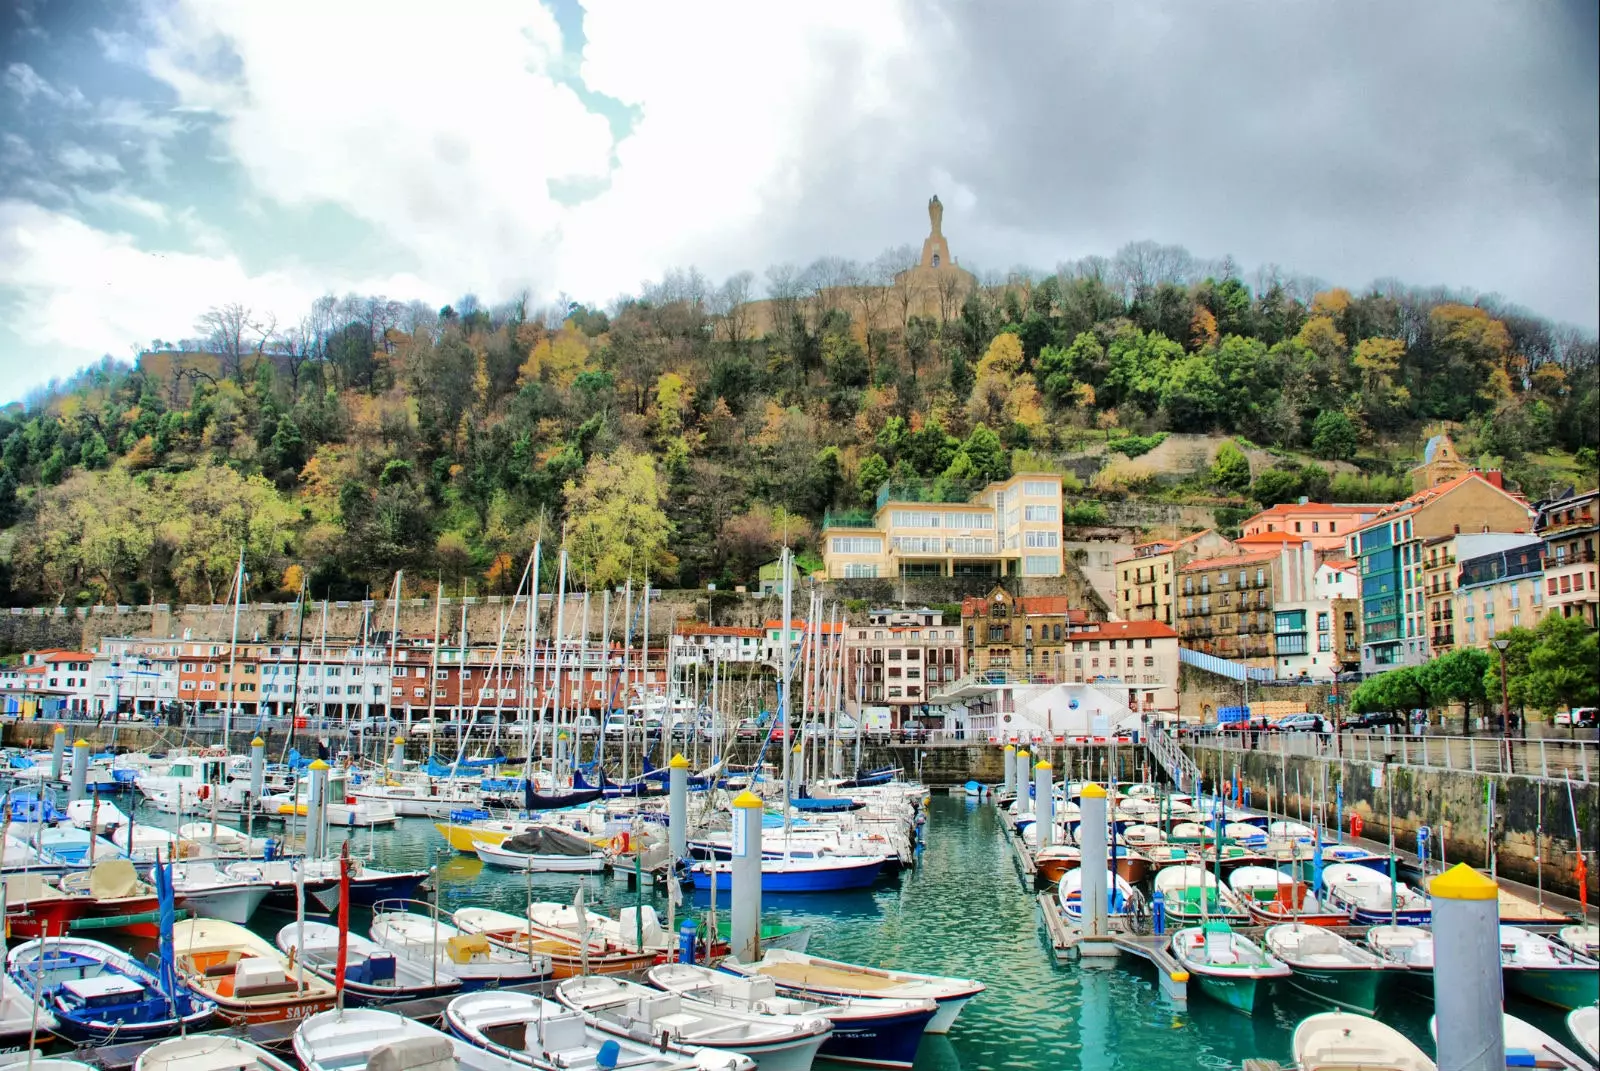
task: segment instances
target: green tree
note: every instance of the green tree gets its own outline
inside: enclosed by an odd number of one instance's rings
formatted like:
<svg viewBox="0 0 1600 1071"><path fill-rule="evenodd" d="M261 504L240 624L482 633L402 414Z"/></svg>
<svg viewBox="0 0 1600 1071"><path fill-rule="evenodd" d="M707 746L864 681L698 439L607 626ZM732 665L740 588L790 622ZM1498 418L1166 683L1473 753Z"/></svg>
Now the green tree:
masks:
<svg viewBox="0 0 1600 1071"><path fill-rule="evenodd" d="M651 456L623 449L611 457L596 456L587 461L579 481L567 480L564 491L568 506L567 521L568 544L572 568L585 584L597 586L616 585L629 577L642 579L647 572L660 576L675 568L678 560L666 548L673 529L662 507L662 491Z"/></svg>
<svg viewBox="0 0 1600 1071"><path fill-rule="evenodd" d="M8 528L15 524L20 515L20 506L17 493L17 483L9 471L0 471L0 529Z"/></svg>
<svg viewBox="0 0 1600 1071"><path fill-rule="evenodd" d="M1011 474L1010 455L1004 448L998 435L984 424L978 424L961 445L951 463L943 475L950 480L968 480L984 483L1008 478Z"/></svg>
<svg viewBox="0 0 1600 1071"><path fill-rule="evenodd" d="M1377 674L1362 682L1351 696L1350 705L1354 713L1381 712L1407 712L1427 706L1428 693L1414 667L1406 667Z"/></svg>
<svg viewBox="0 0 1600 1071"><path fill-rule="evenodd" d="M1458 701L1464 705L1464 720L1470 731L1473 704L1486 703L1485 676L1490 660L1489 654L1479 649L1467 647L1457 649L1435 658L1418 668L1417 676L1428 697L1428 706L1441 708Z"/></svg>
<svg viewBox="0 0 1600 1071"><path fill-rule="evenodd" d="M889 465L883 456L875 453L864 460L858 470L856 487L857 497L862 505L870 508L875 503L877 492L889 476Z"/></svg>
<svg viewBox="0 0 1600 1071"><path fill-rule="evenodd" d="M1349 460L1354 457L1359 441L1358 429L1343 412L1328 410L1319 414L1313 424L1311 449L1316 456L1328 460Z"/></svg>
<svg viewBox="0 0 1600 1071"><path fill-rule="evenodd" d="M1249 460L1244 454L1230 439L1221 444L1209 474L1210 481L1213 485L1226 491L1243 494L1250 486L1251 480Z"/></svg>
<svg viewBox="0 0 1600 1071"><path fill-rule="evenodd" d="M1528 656L1529 679L1527 693L1530 703L1547 713L1554 713L1557 709L1600 704L1600 639L1581 617L1569 617L1556 613L1548 613L1535 629L1538 642Z"/></svg>
<svg viewBox="0 0 1600 1071"><path fill-rule="evenodd" d="M1507 683L1504 693L1511 703L1519 708L1529 705L1529 685L1532 679L1529 670L1529 657L1539 641L1538 635L1531 628L1515 627L1498 633L1496 639L1506 641L1507 645L1504 655ZM1503 699L1500 673L1501 660L1499 652L1493 652L1485 672L1485 691L1490 703L1498 706Z"/></svg>

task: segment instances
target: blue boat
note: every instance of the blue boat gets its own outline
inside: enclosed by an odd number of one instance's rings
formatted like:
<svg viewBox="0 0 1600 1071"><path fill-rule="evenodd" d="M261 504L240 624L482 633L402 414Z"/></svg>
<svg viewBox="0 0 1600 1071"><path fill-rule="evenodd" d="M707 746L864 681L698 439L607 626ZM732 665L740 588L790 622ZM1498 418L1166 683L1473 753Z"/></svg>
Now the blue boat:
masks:
<svg viewBox="0 0 1600 1071"><path fill-rule="evenodd" d="M877 856L818 856L806 858L794 857L789 859L763 857L761 865L762 893L817 893L869 888L878 878L884 859ZM731 891L731 862L702 862L690 870L690 878L695 889L714 889L718 895L727 896Z"/></svg>
<svg viewBox="0 0 1600 1071"><path fill-rule="evenodd" d="M56 1017L58 1035L84 1045L159 1039L186 1030L202 1029L216 1014L216 1005L177 985L165 992L156 974L126 954L101 942L73 937L56 937L22 943L7 956L7 968L11 981Z"/></svg>
<svg viewBox="0 0 1600 1071"><path fill-rule="evenodd" d="M902 772L901 767L884 767L870 771L859 771L854 778L837 782L835 787L842 788L855 788L870 787L889 783Z"/></svg>

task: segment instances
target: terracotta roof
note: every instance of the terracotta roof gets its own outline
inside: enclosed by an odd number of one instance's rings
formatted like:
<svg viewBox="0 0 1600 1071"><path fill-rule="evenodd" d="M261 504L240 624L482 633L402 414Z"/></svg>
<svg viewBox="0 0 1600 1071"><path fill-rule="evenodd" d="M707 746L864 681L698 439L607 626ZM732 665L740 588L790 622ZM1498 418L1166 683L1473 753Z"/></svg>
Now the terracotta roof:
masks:
<svg viewBox="0 0 1600 1071"><path fill-rule="evenodd" d="M1137 550L1152 547L1172 547L1177 545L1177 541L1171 540L1156 540L1135 545L1132 549Z"/></svg>
<svg viewBox="0 0 1600 1071"><path fill-rule="evenodd" d="M68 661L72 662L81 661L93 661L94 655L90 652L78 652L55 649L44 654L41 662L50 663Z"/></svg>
<svg viewBox="0 0 1600 1071"><path fill-rule="evenodd" d="M1337 570L1350 571L1355 570L1357 566L1356 561L1345 559L1327 559L1322 563Z"/></svg>
<svg viewBox="0 0 1600 1071"><path fill-rule="evenodd" d="M1379 512L1372 519L1352 531L1359 532L1415 511L1472 480L1478 480L1514 500L1518 497L1497 486L1480 472L1472 471L1430 488L1426 489L1396 503Z"/></svg>
<svg viewBox="0 0 1600 1071"><path fill-rule="evenodd" d="M1332 503L1295 503L1281 503L1260 511L1245 522L1266 516L1285 516L1299 513L1303 514L1336 512L1353 513L1376 511L1386 507L1389 503L1356 503L1352 504Z"/></svg>
<svg viewBox="0 0 1600 1071"><path fill-rule="evenodd" d="M1201 571L1219 568L1226 568L1237 565L1255 564L1273 560L1280 556L1280 552L1274 550L1222 556L1192 561L1182 567L1181 572Z"/></svg>
<svg viewBox="0 0 1600 1071"><path fill-rule="evenodd" d="M1173 628L1161 622L1140 620L1134 621L1100 622L1087 629L1074 629L1070 638L1075 641L1082 639L1091 639L1177 638L1177 633Z"/></svg>
<svg viewBox="0 0 1600 1071"><path fill-rule="evenodd" d="M728 626L716 626L694 621L679 621L674 628L674 635L700 635L717 636L759 637L764 634L761 629L750 627ZM778 625L775 620L773 626Z"/></svg>
<svg viewBox="0 0 1600 1071"><path fill-rule="evenodd" d="M1066 596L1027 596L1010 599L1013 612L1025 616L1065 616L1070 622L1088 621L1088 610L1071 607L1071 600ZM988 604L988 598L979 596L968 596L962 603L962 617L974 616Z"/></svg>
<svg viewBox="0 0 1600 1071"><path fill-rule="evenodd" d="M835 632L843 632L847 625L843 622L817 622L815 628L823 634ZM781 628L781 619L767 619L764 624L764 629L773 630ZM803 619L791 619L791 629L805 630L809 624Z"/></svg>
<svg viewBox="0 0 1600 1071"><path fill-rule="evenodd" d="M1311 541L1312 537L1304 533L1291 533L1279 531L1271 531L1242 536L1234 540L1234 544L1248 546L1272 544L1298 544ZM1319 534L1318 538L1329 538ZM1331 538L1343 539L1336 535Z"/></svg>

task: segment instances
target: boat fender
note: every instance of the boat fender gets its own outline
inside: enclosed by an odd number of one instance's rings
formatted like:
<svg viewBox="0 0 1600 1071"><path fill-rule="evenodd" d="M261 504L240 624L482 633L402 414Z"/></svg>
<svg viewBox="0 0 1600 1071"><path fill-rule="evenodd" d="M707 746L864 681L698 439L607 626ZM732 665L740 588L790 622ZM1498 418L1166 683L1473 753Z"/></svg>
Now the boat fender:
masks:
<svg viewBox="0 0 1600 1071"><path fill-rule="evenodd" d="M202 784L197 791L198 798L203 801L209 799L210 795L210 786L206 784Z"/></svg>
<svg viewBox="0 0 1600 1071"><path fill-rule="evenodd" d="M620 1057L620 1045L614 1040L607 1040L600 1047L596 1056L596 1065L603 1071L612 1071L617 1067Z"/></svg>
<svg viewBox="0 0 1600 1071"><path fill-rule="evenodd" d="M1350 832L1352 837L1360 838L1364 826L1364 822L1360 814L1352 813L1350 821Z"/></svg>

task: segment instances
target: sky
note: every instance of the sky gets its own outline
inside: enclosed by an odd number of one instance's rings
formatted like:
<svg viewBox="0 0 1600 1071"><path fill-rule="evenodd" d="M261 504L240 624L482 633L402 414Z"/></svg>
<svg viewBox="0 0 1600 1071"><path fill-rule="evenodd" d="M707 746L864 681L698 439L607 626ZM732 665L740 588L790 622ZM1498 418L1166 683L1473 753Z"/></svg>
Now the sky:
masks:
<svg viewBox="0 0 1600 1071"><path fill-rule="evenodd" d="M710 278L828 255L865 260L927 233L926 199L940 195L952 254L971 269L1045 268L1147 238L1359 288L1384 277L1486 293L1593 331L1600 317L1600 151L1596 4L1483 1L1098 4L954 0L651 0L481 0L449 5L412 0L11 0L0 14L0 403L107 354L126 359L155 340L192 337L206 308L237 301L288 327L323 293L373 293L440 306L470 292L491 304L525 289L540 304L562 295L600 306L673 268L696 267Z"/></svg>

